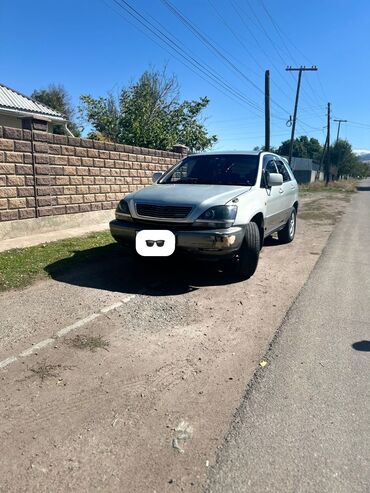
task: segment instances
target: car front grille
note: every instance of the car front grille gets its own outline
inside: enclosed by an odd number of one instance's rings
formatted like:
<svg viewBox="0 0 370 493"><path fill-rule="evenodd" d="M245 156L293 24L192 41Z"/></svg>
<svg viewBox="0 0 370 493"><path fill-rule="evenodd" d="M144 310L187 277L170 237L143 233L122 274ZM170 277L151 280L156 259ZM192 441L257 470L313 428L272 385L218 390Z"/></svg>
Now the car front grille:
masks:
<svg viewBox="0 0 370 493"><path fill-rule="evenodd" d="M139 216L145 217L149 217L165 219L184 219L188 216L192 209L192 206L165 206L150 204L136 203L136 211Z"/></svg>

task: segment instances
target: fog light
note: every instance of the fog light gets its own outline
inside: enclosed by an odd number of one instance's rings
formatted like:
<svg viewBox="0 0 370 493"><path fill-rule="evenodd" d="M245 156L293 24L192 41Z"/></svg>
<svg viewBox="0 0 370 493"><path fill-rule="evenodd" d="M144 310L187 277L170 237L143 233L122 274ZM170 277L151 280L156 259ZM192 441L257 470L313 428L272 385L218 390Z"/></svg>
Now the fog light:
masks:
<svg viewBox="0 0 370 493"><path fill-rule="evenodd" d="M221 236L215 237L215 242L222 248L226 248L231 246L235 243L236 239L236 237L235 235L231 235L229 236Z"/></svg>
<svg viewBox="0 0 370 493"><path fill-rule="evenodd" d="M232 236L227 237L227 242L229 246L232 246L235 242L236 240L236 236L234 235L230 235Z"/></svg>

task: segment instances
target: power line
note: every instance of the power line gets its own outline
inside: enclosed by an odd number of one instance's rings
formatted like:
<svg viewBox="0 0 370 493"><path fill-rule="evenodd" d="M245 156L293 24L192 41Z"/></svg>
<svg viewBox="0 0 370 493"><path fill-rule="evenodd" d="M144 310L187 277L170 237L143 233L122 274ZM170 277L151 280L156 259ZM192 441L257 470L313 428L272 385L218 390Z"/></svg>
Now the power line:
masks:
<svg viewBox="0 0 370 493"><path fill-rule="evenodd" d="M370 124L358 122L350 121L347 122L350 123L352 125L363 126L365 128L369 127L370 129Z"/></svg>
<svg viewBox="0 0 370 493"><path fill-rule="evenodd" d="M174 14L199 40L219 57L224 63L228 65L241 77L245 80L256 89L260 93L264 94L263 90L241 71L237 65L236 65L215 46L213 42L198 29L194 25L189 19L168 0L161 0L163 4L167 6ZM286 113L288 113L286 109L276 102L273 103Z"/></svg>
<svg viewBox="0 0 370 493"><path fill-rule="evenodd" d="M236 4L233 0L230 3L237 15L246 29L252 37L259 48L264 54L270 65L275 68L276 72L283 81L290 88L288 89L293 89L287 80L282 75L280 70L272 60L270 54L268 54L254 34L249 25L244 19L245 11L243 14L241 7ZM275 86L290 100L290 96L279 86L277 85L275 81L272 81Z"/></svg>
<svg viewBox="0 0 370 493"><path fill-rule="evenodd" d="M261 64L258 59L253 54L246 45L242 38L241 38L224 18L212 1L213 0L208 0L209 4L213 9L220 20L228 29L243 48L248 55L261 70L266 70ZM273 79L272 82L276 87L286 98L290 99L290 97ZM280 75L279 70L275 64L271 63L270 57L264 52L267 58L269 59L269 63L276 68L278 74ZM259 44L255 37L253 33L250 29L248 25L246 25L247 30L249 31L256 41L257 44ZM236 11L235 5L231 2L232 5ZM244 21L241 17L241 19L244 24ZM260 47L263 52L263 48Z"/></svg>
<svg viewBox="0 0 370 493"><path fill-rule="evenodd" d="M224 138L220 137L218 143L222 141L231 141L235 139L236 140L240 140L248 138L255 139L262 139L264 138L264 134L257 134L259 135L253 134L248 134L244 133L242 134L238 134L231 136L233 137L228 137ZM275 132L274 137L282 137L287 135L285 131L284 133L276 133Z"/></svg>
<svg viewBox="0 0 370 493"><path fill-rule="evenodd" d="M226 56L193 25L188 18L184 15L174 6L167 0L161 0L181 21L184 24L192 31L197 38L201 40L203 44L204 44L218 55L222 60L233 68L240 76L246 80L258 91L263 93L263 91L237 67L236 67L234 63L229 60Z"/></svg>
<svg viewBox="0 0 370 493"><path fill-rule="evenodd" d="M234 37L236 39L246 52L252 59L257 66L262 70L264 70L264 69L258 60L248 48L243 41L240 36L236 33L219 12L217 8L211 0L208 0L208 2L211 7L215 12L217 16L220 20L227 28L232 34Z"/></svg>
<svg viewBox="0 0 370 493"><path fill-rule="evenodd" d="M294 56L287 45L286 40L288 39L287 37L273 17L262 0L261 1L262 7L274 28L282 42L288 55L296 65L298 64ZM319 102L318 96L315 92L309 80L307 80L307 84L310 89L312 93L314 98ZM294 47L295 45L290 41L291 45ZM304 54L303 56L307 61L307 58Z"/></svg>
<svg viewBox="0 0 370 493"><path fill-rule="evenodd" d="M166 28L159 29L126 1L124 0L113 0L114 3L123 11L134 19L149 32L181 57L181 63L184 63L188 68L194 72L204 80L203 74L211 85L219 90L225 95L245 104L261 112L263 111L256 103L252 101L228 83L211 68L207 64L203 64L187 53L178 42L164 32ZM224 88L227 92L223 92ZM260 117L263 115L255 115ZM156 22L162 27L160 23Z"/></svg>
<svg viewBox="0 0 370 493"><path fill-rule="evenodd" d="M209 83L227 97L247 105L251 108L262 113L263 111L256 102L250 99L240 91L234 87L222 76L206 63L200 61L187 52L182 42L172 34L158 21L152 17L152 22L125 0L113 0L120 10L127 14L136 21L140 25L132 24L126 16L124 16L125 20L147 35L153 41L167 51L171 49L171 55L173 56L204 80ZM273 120L285 121L286 119L273 114L271 116ZM274 101L286 114L287 110ZM252 82L257 88L259 92L263 91ZM180 58L180 59L173 55L174 51ZM261 113L254 116L262 117ZM202 33L197 32L202 38ZM153 23L154 21L159 27L159 28ZM140 27L144 27L144 32ZM180 11L178 15L182 15Z"/></svg>
<svg viewBox="0 0 370 493"><path fill-rule="evenodd" d="M284 46L288 54L291 58L294 63L297 64L294 56L287 45L286 40L288 40L287 36L282 30L277 22L276 22L264 3L263 0L261 0L261 4L265 12L276 31ZM309 80L308 79L307 83L314 97L319 101L318 96L315 92ZM298 51L299 51L304 58L309 61L305 55L290 41L289 41L292 46ZM320 83L322 86L321 80ZM324 95L324 90L323 93Z"/></svg>
<svg viewBox="0 0 370 493"><path fill-rule="evenodd" d="M251 11L256 19L258 23L258 24L263 31L265 35L269 40L273 46L279 57L282 61L285 65L286 64L285 60L278 49L276 44L270 36L259 19L248 0L248 4ZM268 13L268 16L272 22L274 27L278 33L280 37L282 37L281 30L282 29L278 28L276 23L268 12L266 7L264 7L266 12ZM302 90L302 92L307 95L306 96L310 98L311 101L314 101L310 95L304 90ZM291 56L294 63L298 64L297 63L292 55L290 55L288 50L288 56Z"/></svg>
<svg viewBox="0 0 370 493"><path fill-rule="evenodd" d="M271 37L261 22L254 10L249 0L247 0L247 2L252 13L263 32L272 45L274 49L284 65L287 65L285 58L283 57L278 48L277 45Z"/></svg>

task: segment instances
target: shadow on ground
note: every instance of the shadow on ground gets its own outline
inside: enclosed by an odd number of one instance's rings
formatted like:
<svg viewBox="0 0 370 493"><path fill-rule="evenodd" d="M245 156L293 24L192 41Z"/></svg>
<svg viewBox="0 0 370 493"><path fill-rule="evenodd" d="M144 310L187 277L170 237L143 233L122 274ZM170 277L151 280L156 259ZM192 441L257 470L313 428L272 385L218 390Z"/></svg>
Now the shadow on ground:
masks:
<svg viewBox="0 0 370 493"><path fill-rule="evenodd" d="M361 192L370 191L370 186L364 186L358 185L357 187L357 191Z"/></svg>
<svg viewBox="0 0 370 493"><path fill-rule="evenodd" d="M279 246L280 245L281 247L281 242L279 241L277 237L273 236L268 236L270 237L265 238L263 245L263 247Z"/></svg>
<svg viewBox="0 0 370 493"><path fill-rule="evenodd" d="M236 278L226 271L222 270L219 263L199 261L192 258L171 257L164 259L136 259L126 254L118 244L114 243L104 246L76 252L72 257L60 260L46 266L45 270L52 279L78 286L125 293L143 293L155 296L165 296L181 294L198 289L205 286L216 285L224 285L239 282Z"/></svg>
<svg viewBox="0 0 370 493"><path fill-rule="evenodd" d="M370 341L364 340L360 341L359 341L352 344L352 348L358 351L366 352L370 352Z"/></svg>

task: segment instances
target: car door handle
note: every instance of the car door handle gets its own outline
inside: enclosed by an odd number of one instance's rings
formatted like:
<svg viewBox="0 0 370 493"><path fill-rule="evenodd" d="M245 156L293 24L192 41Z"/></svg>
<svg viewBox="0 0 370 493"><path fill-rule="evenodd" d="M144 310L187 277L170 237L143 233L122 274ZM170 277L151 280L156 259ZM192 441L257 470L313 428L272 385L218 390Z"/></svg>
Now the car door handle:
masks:
<svg viewBox="0 0 370 493"><path fill-rule="evenodd" d="M281 187L279 190L280 195L281 194L285 193L284 192L284 191Z"/></svg>

